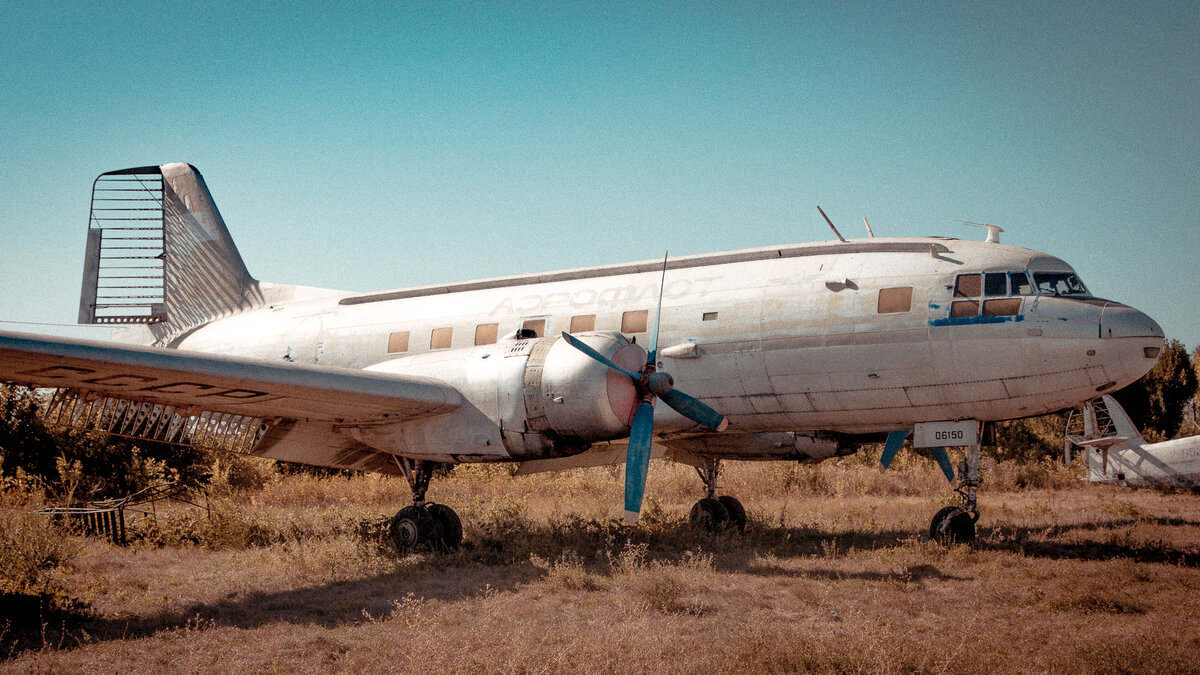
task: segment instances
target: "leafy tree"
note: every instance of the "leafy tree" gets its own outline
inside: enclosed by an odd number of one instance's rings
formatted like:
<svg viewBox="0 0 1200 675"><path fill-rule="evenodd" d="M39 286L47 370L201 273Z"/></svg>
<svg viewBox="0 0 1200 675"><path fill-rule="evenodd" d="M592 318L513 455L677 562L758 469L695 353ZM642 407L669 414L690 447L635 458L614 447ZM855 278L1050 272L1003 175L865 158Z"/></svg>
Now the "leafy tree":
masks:
<svg viewBox="0 0 1200 675"><path fill-rule="evenodd" d="M1197 391L1197 371L1184 345L1176 340L1172 339L1167 341L1154 367L1143 378L1113 394L1148 440L1154 441L1174 438L1180 433L1185 416L1185 408L1192 402Z"/></svg>
<svg viewBox="0 0 1200 675"><path fill-rule="evenodd" d="M1194 371L1198 384L1197 391L1184 409L1184 421L1179 434L1185 436L1200 435L1200 345L1192 353L1191 358Z"/></svg>
<svg viewBox="0 0 1200 675"><path fill-rule="evenodd" d="M4 448L4 466L6 471L13 472L18 467L30 474L45 478L57 475L56 458L60 455L58 439L42 424L38 414L38 402L32 391L24 388L0 385L0 448Z"/></svg>
<svg viewBox="0 0 1200 675"><path fill-rule="evenodd" d="M999 460L1037 461L1045 457L1059 457L1062 452L1066 429L1067 413L1053 413L1043 416L999 422L995 424L995 446L984 446L984 452Z"/></svg>
<svg viewBox="0 0 1200 675"><path fill-rule="evenodd" d="M109 498L131 493L158 482L180 479L195 483L208 481L213 459L210 452L185 446L123 439L98 432L48 428L41 422L39 406L45 403L34 390L0 384L0 447L2 451L4 472L14 474L18 469L38 478L53 492L64 498L82 499Z"/></svg>

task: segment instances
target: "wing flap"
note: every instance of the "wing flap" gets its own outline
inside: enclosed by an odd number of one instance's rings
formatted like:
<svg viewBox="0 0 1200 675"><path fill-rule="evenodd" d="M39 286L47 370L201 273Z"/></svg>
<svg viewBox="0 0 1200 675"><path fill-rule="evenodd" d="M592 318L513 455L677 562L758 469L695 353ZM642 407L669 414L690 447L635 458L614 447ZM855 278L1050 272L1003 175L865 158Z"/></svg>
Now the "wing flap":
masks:
<svg viewBox="0 0 1200 675"><path fill-rule="evenodd" d="M172 412L186 418L202 411L250 418L269 419L279 418L361 425L388 424L450 412L462 405L463 399L454 387L435 379L249 359L105 342L0 331L0 380L28 386L61 389L87 394L82 399L105 397L173 408ZM144 412L143 421L156 412L151 407Z"/></svg>

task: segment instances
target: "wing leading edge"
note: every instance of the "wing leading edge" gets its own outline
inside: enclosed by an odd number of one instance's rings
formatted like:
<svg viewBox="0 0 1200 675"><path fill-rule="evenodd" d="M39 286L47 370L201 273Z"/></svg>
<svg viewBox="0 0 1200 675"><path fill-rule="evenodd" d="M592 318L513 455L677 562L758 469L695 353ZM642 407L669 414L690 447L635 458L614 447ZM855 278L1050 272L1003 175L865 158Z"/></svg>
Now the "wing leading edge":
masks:
<svg viewBox="0 0 1200 675"><path fill-rule="evenodd" d="M404 430L463 410L465 401L454 387L435 379L249 359L104 342L0 331L0 380L27 386L58 389L47 414L52 422L156 440L200 444L320 465L390 471L390 450L404 455ZM383 447L372 439L397 438L400 447ZM390 430L387 434L362 434L363 429Z"/></svg>

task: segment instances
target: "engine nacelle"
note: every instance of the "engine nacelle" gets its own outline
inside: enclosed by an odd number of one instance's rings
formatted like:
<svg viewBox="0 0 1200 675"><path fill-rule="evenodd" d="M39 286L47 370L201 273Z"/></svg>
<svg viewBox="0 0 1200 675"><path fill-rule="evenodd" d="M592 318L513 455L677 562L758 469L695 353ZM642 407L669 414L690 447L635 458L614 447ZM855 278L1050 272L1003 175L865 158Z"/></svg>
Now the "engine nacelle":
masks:
<svg viewBox="0 0 1200 675"><path fill-rule="evenodd" d="M371 366L370 370L435 378L455 386L466 398L498 426L510 459L527 460L562 456L579 453L595 442L627 437L638 402L637 390L628 376L604 366L557 336L505 341L496 344L426 353L397 359ZM644 366L647 352L620 333L604 331L573 335L617 364L636 372ZM495 456L475 456L450 447L443 451L458 461L495 461Z"/></svg>

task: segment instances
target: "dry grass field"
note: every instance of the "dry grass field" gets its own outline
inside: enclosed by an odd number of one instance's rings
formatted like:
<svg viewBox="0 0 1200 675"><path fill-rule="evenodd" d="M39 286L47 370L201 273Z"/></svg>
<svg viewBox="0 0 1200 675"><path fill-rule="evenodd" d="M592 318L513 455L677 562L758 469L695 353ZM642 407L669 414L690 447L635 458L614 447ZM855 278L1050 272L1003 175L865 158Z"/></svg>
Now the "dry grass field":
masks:
<svg viewBox="0 0 1200 675"><path fill-rule="evenodd" d="M933 513L953 496L932 465L911 460L882 475L861 456L811 466L727 463L722 491L742 498L752 519L744 533L695 533L683 521L702 484L689 467L653 463L646 514L637 528L619 524L621 467L512 478L503 467L461 467L432 486L429 498L454 506L464 521L467 542L455 554L394 556L378 536L386 517L410 500L404 480L374 476L346 478L276 477L262 488L212 496L212 518L192 524L193 512L181 509L128 549L90 538L60 536L42 518L27 515L28 498L9 491L1 511L10 566L18 549L37 549L46 563L35 583L61 603L34 629L0 628L0 672L719 672L1194 672L1200 669L1200 496L1084 485L1069 469L985 463L979 538L974 545L946 547L920 541Z"/></svg>

